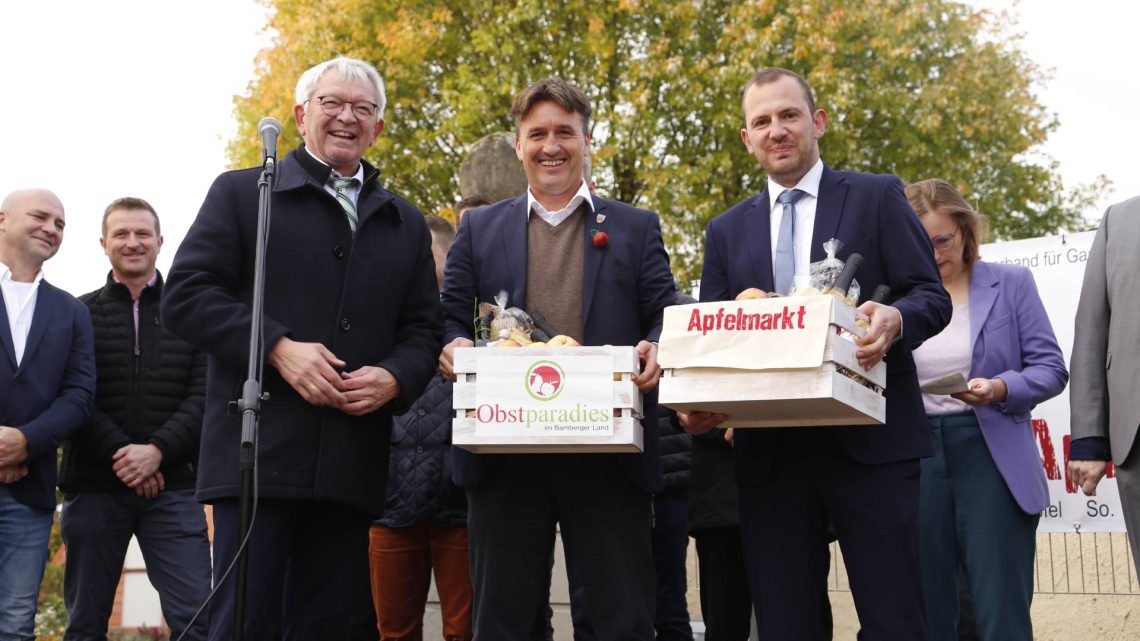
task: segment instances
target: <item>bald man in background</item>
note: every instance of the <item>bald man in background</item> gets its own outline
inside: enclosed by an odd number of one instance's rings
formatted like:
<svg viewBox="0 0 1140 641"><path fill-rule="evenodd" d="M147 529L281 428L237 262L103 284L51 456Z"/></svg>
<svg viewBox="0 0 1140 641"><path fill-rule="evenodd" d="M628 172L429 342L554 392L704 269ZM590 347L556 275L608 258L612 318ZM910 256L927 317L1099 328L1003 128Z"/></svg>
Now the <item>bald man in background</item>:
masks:
<svg viewBox="0 0 1140 641"><path fill-rule="evenodd" d="M0 641L33 639L39 589L46 562L55 507L56 457L57 447L87 420L92 407L96 380L91 322L87 308L75 298L43 280L42 264L56 254L63 238L65 219L63 207L56 195L40 188L12 192L0 206L0 295L3 299L0 327Z"/></svg>

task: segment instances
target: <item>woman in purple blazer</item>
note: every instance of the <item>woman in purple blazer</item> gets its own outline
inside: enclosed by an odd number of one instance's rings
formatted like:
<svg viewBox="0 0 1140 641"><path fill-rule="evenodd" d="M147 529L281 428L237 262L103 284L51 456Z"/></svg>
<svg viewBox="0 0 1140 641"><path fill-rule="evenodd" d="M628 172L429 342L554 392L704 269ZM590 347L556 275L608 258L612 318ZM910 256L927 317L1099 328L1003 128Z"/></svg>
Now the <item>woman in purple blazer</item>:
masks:
<svg viewBox="0 0 1140 641"><path fill-rule="evenodd" d="M981 640L1033 641L1030 613L1036 529L1041 512L1049 502L1046 479L1030 421L1032 407L1062 392L1068 378L1063 358L1029 269L1019 266L978 261L978 246L986 227L984 218L970 207L951 184L933 178L906 186L906 195L931 238L940 274L954 306L950 325L913 352L921 385L956 371L967 379L968 391L950 395L922 394L933 437L934 457L922 460L920 499L922 580L930 641L955 641L958 616L958 565L964 568Z"/></svg>

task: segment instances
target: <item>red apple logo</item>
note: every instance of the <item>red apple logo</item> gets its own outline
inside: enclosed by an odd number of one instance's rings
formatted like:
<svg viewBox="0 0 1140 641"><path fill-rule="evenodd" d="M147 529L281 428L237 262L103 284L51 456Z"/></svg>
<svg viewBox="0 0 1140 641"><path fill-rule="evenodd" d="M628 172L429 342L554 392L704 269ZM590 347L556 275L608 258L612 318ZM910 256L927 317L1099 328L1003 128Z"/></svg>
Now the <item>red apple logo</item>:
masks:
<svg viewBox="0 0 1140 641"><path fill-rule="evenodd" d="M561 393L563 386L564 374L560 366L551 361L539 361L530 367L526 375L526 384L528 393L536 400L545 401L552 400Z"/></svg>

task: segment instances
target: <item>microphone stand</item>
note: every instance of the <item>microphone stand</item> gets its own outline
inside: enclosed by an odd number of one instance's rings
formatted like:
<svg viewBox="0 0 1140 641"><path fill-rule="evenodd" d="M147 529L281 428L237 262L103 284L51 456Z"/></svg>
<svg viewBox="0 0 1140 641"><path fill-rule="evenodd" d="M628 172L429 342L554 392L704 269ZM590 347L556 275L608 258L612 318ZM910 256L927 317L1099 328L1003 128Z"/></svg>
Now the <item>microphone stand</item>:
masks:
<svg viewBox="0 0 1140 641"><path fill-rule="evenodd" d="M255 253L254 276L251 305L252 311L250 330L247 376L242 388L242 395L236 404L242 418L239 458L240 490L239 497L239 542L237 565L234 640L243 641L248 562L246 540L251 530L256 468L256 441L262 402L269 402L268 394L262 393L263 347L263 321L266 248L270 218L270 195L274 181L275 161L271 155L264 159L263 171L258 182L259 198Z"/></svg>

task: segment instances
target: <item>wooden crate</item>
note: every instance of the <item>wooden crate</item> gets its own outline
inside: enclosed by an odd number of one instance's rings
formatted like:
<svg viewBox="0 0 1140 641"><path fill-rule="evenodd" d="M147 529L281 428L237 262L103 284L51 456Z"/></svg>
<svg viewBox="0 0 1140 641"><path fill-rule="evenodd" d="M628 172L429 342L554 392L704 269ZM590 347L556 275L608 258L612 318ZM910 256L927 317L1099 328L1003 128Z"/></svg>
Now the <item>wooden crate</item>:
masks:
<svg viewBox="0 0 1140 641"><path fill-rule="evenodd" d="M855 324L857 310L836 300L832 305L822 364L812 368L764 368L763 354L756 357L757 368L752 370L706 367L664 369L660 385L659 402L664 406L683 411L699 410L726 414L730 417L723 427L772 427L881 424L885 419L885 390L886 364L881 362L868 371L860 366L855 355L857 347L851 339L838 335L839 328L860 336L864 331ZM869 385L852 380L844 371L861 376ZM794 297L775 299L790 302Z"/></svg>
<svg viewBox="0 0 1140 641"><path fill-rule="evenodd" d="M452 444L477 453L634 453L643 451L642 396L631 379L640 372L640 360L634 347L599 347L517 347L504 348L488 347L456 348L454 358L454 368L458 379L454 387L453 404L454 411ZM603 356L611 359L608 372L589 375L604 378L612 392L608 433L597 434L585 432L551 433L530 431L521 427L509 434L485 434L474 414L479 410L477 396L481 396L477 371L485 359L496 359L524 357L529 360L563 362L581 356ZM519 382L526 378L526 368L520 368L518 372ZM538 400L523 409L541 408ZM591 381L598 386L604 384L598 378Z"/></svg>

